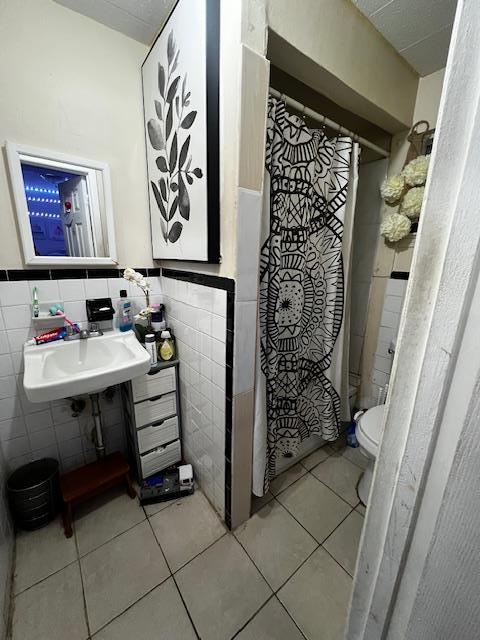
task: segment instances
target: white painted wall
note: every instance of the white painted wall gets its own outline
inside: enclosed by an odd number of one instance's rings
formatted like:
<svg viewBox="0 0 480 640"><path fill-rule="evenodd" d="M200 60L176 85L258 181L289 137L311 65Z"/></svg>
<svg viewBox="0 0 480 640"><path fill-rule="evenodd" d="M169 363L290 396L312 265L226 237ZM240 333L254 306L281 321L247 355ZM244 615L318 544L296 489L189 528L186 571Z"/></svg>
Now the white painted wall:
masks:
<svg viewBox="0 0 480 640"><path fill-rule="evenodd" d="M3 0L0 4L0 41L3 45L0 62L0 146L7 139L26 144L73 154L106 162L110 165L119 262L123 265L152 266L145 155L140 67L147 52L147 47L82 15L65 8L50 0ZM12 200L9 188L4 158L0 165L0 210L2 229L0 240L0 260L2 268L23 268L23 261L17 233Z"/></svg>

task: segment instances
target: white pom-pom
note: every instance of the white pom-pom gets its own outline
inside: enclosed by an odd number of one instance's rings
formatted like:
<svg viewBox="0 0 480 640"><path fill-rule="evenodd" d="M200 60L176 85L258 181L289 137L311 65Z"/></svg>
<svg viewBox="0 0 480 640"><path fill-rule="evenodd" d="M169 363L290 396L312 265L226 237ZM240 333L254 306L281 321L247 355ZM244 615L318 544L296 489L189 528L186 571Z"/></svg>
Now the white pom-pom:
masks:
<svg viewBox="0 0 480 640"><path fill-rule="evenodd" d="M405 167L402 172L405 181L408 186L420 186L425 184L428 172L430 156L421 155L409 162Z"/></svg>
<svg viewBox="0 0 480 640"><path fill-rule="evenodd" d="M383 236L390 242L396 242L407 236L410 232L411 224L409 218L404 215L396 213L391 213L385 217L381 224L380 231Z"/></svg>
<svg viewBox="0 0 480 640"><path fill-rule="evenodd" d="M420 214L425 188L423 187L414 187L409 190L405 195L401 204L400 213L410 218L417 218Z"/></svg>
<svg viewBox="0 0 480 640"><path fill-rule="evenodd" d="M382 184L380 190L381 195L384 201L389 204L395 204L401 197L404 191L405 187L405 182L404 177L400 174L398 174L385 179Z"/></svg>

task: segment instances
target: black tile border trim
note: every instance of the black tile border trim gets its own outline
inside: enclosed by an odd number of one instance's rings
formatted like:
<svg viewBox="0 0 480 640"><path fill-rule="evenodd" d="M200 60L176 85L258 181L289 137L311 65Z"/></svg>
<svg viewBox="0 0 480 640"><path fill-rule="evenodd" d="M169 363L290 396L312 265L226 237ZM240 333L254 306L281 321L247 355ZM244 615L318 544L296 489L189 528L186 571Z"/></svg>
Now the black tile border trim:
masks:
<svg viewBox="0 0 480 640"><path fill-rule="evenodd" d="M79 268L27 269L0 269L0 282L10 281L47 280L80 279L113 278L122 278L123 268ZM136 267L135 270L139 271L147 277L157 277L161 275L161 269L157 267L151 268Z"/></svg>
<svg viewBox="0 0 480 640"><path fill-rule="evenodd" d="M162 276L174 279L193 283L213 288L221 289L227 291L226 312L226 363L225 408L225 523L231 531L231 477L233 406L233 370L234 336L235 288L235 283L233 279L194 272L171 269L162 269Z"/></svg>
<svg viewBox="0 0 480 640"><path fill-rule="evenodd" d="M195 272L172 269L162 268L162 276L189 282L209 287L225 290L225 291L234 293L235 289L235 281L229 278ZM227 311L228 309L228 296L227 298Z"/></svg>
<svg viewBox="0 0 480 640"><path fill-rule="evenodd" d="M410 275L409 272L406 272L395 271L391 272L390 277L391 279L404 280L408 280Z"/></svg>

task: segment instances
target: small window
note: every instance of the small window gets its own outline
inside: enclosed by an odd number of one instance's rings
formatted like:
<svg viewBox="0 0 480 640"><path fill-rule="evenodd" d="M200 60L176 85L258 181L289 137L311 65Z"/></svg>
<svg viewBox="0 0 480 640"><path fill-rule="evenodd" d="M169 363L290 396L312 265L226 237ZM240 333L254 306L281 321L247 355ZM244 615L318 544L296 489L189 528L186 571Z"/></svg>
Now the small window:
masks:
<svg viewBox="0 0 480 640"><path fill-rule="evenodd" d="M42 264L47 265L66 264L75 265L110 264L116 262L116 252L108 166L104 164L13 144L7 142L7 154L17 214L26 264Z"/></svg>

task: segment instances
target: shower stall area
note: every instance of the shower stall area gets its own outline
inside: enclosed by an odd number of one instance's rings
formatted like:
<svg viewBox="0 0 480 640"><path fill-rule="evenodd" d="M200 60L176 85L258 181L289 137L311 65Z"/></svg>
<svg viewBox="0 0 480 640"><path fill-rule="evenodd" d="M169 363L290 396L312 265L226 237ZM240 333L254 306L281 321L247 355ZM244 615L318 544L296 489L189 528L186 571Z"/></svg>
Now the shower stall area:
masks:
<svg viewBox="0 0 480 640"><path fill-rule="evenodd" d="M265 158L259 252L257 342L255 365L255 413L253 439L252 494L258 498L266 495L274 479L325 445L325 456L345 441L345 433L358 406L362 352L365 338L371 279L380 235L380 185L386 174L391 136L387 132L340 106L283 71L271 64L266 125Z"/></svg>

